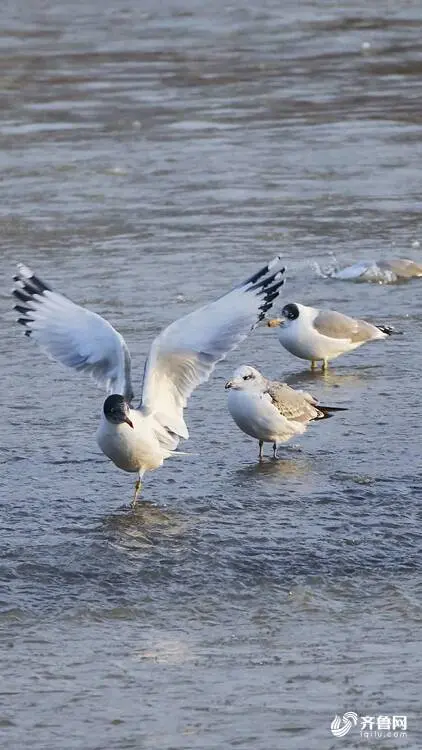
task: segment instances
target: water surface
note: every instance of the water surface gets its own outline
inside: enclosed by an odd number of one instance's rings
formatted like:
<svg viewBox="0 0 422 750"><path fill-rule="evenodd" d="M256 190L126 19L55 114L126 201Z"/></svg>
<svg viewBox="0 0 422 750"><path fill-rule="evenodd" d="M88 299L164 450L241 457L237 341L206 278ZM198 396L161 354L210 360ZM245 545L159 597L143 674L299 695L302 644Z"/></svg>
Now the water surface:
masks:
<svg viewBox="0 0 422 750"><path fill-rule="evenodd" d="M421 261L421 8L418 2L294 2L230 5L224 3L72 2L8 4L1 17L0 205L2 266L0 363L3 375L1 600L2 748L198 750L364 747L356 729L342 741L332 737L329 726L336 713L408 715L408 740L373 740L376 748L420 747L422 538L420 528L422 495L420 373L422 368L420 280L393 286L355 285L319 278L312 264L344 266L368 258L402 256ZM143 364L151 340L163 326L228 289L276 253L284 254L290 273L283 300L328 306L403 329L406 335L365 347L339 360L326 377L311 373L280 347L274 331L260 327L191 399L187 419L192 439L182 447L192 455L174 458L145 480L145 505L134 515L127 510L133 481L102 456L93 439L103 398L91 382L47 361L14 326L9 289L15 261L22 260L71 298L106 316L123 333L133 354L134 382L139 394ZM257 445L240 433L227 415L223 383L240 363L256 364L268 375L311 390L321 401L347 406L350 410L311 427L299 443L280 451L280 461L257 464Z"/></svg>

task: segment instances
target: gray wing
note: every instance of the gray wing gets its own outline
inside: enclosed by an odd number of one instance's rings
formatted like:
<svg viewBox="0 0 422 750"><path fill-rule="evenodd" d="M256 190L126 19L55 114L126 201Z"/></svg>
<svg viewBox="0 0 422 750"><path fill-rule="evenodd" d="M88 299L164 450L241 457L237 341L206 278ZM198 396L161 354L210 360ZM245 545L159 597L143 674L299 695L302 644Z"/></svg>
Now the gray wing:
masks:
<svg viewBox="0 0 422 750"><path fill-rule="evenodd" d="M269 394L274 404L282 416L287 419L302 422L306 422L324 415L317 409L317 400L309 393L302 391L297 391L293 389L285 383L281 383L274 381L268 381L265 392Z"/></svg>
<svg viewBox="0 0 422 750"><path fill-rule="evenodd" d="M334 311L324 310L319 312L313 322L313 327L321 334L334 339L342 339L354 343L363 342L379 336L379 330L371 324L363 320L355 319Z"/></svg>
<svg viewBox="0 0 422 750"><path fill-rule="evenodd" d="M277 297L284 280L283 275L285 270L280 258L276 257L251 277L224 296L172 323L153 341L145 368L141 407L145 414L153 414L158 422L181 437L188 438L188 432L183 416L183 410L191 393L199 384L208 380L217 362L223 359L229 351L238 345L265 315Z"/></svg>
<svg viewBox="0 0 422 750"><path fill-rule="evenodd" d="M49 357L60 362L68 367L89 373L98 385L105 388L108 394L115 393L123 395L129 402L133 397L131 378L130 355L123 337L102 317L72 302L64 296L53 291L24 265L19 264L13 294L18 301L14 308L22 315L17 319L25 328L25 334L34 339Z"/></svg>

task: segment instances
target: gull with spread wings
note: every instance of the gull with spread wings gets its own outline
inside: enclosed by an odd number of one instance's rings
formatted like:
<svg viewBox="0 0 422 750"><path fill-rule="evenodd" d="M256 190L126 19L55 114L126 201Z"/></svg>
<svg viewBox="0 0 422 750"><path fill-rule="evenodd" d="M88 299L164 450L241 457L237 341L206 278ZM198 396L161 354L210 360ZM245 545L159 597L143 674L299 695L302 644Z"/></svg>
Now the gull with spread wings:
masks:
<svg viewBox="0 0 422 750"><path fill-rule="evenodd" d="M138 473L132 507L136 505L144 473L159 467L176 449L180 440L190 437L182 412L194 389L209 378L216 364L244 339L271 308L284 282L284 268L281 258L277 256L252 276L219 299L173 322L156 337L151 346L145 366L141 402L135 407L130 406L134 396L132 388L130 352L122 336L103 318L54 291L25 266L19 263L13 293L18 302L14 308L21 314L17 321L25 327L25 334L35 340L48 356L71 368L89 373L107 393L96 437L100 448L121 470Z"/></svg>

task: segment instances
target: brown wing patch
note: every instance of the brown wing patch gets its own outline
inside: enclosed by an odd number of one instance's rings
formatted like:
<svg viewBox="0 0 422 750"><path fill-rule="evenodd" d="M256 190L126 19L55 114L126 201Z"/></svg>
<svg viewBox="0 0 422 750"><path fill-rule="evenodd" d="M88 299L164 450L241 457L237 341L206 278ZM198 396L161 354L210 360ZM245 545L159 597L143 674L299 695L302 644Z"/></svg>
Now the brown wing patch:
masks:
<svg viewBox="0 0 422 750"><path fill-rule="evenodd" d="M401 258L381 261L377 264L382 268L390 270L399 277L405 279L422 276L422 265L415 262L409 259Z"/></svg>
<svg viewBox="0 0 422 750"><path fill-rule="evenodd" d="M317 401L308 394L301 391L296 391L284 383L280 383L273 381L268 383L267 388L265 392L269 394L275 407L277 408L281 415L288 419L300 422L307 422L318 417L320 413L315 405Z"/></svg>

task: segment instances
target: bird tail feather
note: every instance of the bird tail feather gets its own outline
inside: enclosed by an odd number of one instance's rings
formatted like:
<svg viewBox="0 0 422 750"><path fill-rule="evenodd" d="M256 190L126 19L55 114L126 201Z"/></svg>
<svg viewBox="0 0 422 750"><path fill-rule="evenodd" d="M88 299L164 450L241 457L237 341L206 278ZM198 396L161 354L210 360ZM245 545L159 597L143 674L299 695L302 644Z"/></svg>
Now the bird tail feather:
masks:
<svg viewBox="0 0 422 750"><path fill-rule="evenodd" d="M318 404L315 408L322 414L318 417L321 419L330 418L335 412L348 411L347 407L340 407L326 406Z"/></svg>

